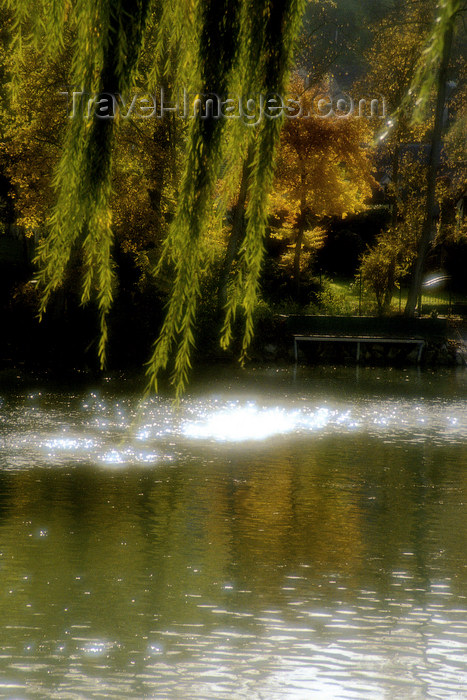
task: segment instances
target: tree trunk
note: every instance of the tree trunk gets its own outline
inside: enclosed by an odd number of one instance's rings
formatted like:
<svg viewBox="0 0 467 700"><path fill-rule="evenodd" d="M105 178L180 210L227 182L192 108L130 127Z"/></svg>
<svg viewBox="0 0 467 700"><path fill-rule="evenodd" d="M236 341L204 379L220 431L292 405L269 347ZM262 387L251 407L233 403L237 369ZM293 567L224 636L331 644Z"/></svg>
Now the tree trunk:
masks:
<svg viewBox="0 0 467 700"><path fill-rule="evenodd" d="M394 230L396 226L398 219L398 214L399 206L398 208L399 194L399 173L400 151L400 144L396 142L395 149L393 158L392 171L392 181L394 190L393 195L391 218L391 225ZM400 138L399 134L396 138Z"/></svg>
<svg viewBox="0 0 467 700"><path fill-rule="evenodd" d="M432 135L427 177L427 189L425 213L418 249L418 253L411 281L407 302L404 313L405 316L413 316L415 312L417 301L421 293L422 279L426 257L432 237L436 187L436 178L442 143L441 138L443 126L444 108L446 95L447 73L450 58L455 20L453 16L447 28L444 36L443 49L438 79L438 85L434 126Z"/></svg>
<svg viewBox="0 0 467 700"><path fill-rule="evenodd" d="M297 236L295 245L294 258L293 270L294 278L294 290L295 300L298 301L300 300L301 272L300 268L301 256L301 250L302 246L305 227L304 219L301 216L299 226L297 232Z"/></svg>
<svg viewBox="0 0 467 700"><path fill-rule="evenodd" d="M300 208L299 221L295 246L293 270L294 280L294 291L295 299L298 303L300 300L301 274L301 253L304 234L306 223L306 194L305 189L306 179L303 162L301 160L301 193Z"/></svg>
<svg viewBox="0 0 467 700"><path fill-rule="evenodd" d="M243 165L242 174L239 193L237 201L234 207L232 226L229 237L225 255L219 278L218 293L218 308L220 312L225 306L227 302L227 293L229 277L233 262L238 252L245 230L245 207L248 190L249 171L254 152L253 146L249 146L247 155Z"/></svg>
<svg viewBox="0 0 467 700"><path fill-rule="evenodd" d="M392 200L391 225L394 234L398 222L399 206L399 181L400 159L400 144L398 141L395 146L392 165L392 181L394 190ZM393 295L395 289L396 275L396 266L397 260L395 254L389 263L387 277L387 285L385 291L377 301L378 305L378 314L383 315L389 312Z"/></svg>
<svg viewBox="0 0 467 700"><path fill-rule="evenodd" d="M394 257L391 261L388 267L387 280L387 286L383 298L382 306L381 311L381 315L387 314L390 310L391 303L395 286L395 279L396 261Z"/></svg>
<svg viewBox="0 0 467 700"><path fill-rule="evenodd" d="M166 181L168 165L173 159L171 156L171 151L174 145L174 139L171 133L169 121L161 120L161 123L157 123L154 128L153 139L154 157L153 157L151 177L151 186L148 190L148 194L153 212L157 230L159 235L162 228L162 195Z"/></svg>

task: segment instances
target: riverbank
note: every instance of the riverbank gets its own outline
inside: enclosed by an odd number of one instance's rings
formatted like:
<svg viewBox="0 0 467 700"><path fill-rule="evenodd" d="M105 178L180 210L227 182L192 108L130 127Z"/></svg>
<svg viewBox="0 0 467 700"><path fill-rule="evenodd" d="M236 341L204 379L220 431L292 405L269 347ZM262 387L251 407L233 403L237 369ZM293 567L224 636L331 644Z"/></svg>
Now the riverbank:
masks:
<svg viewBox="0 0 467 700"><path fill-rule="evenodd" d="M253 345L252 358L257 361L290 361L315 364L362 364L384 366L395 366L421 364L428 367L447 366L467 366L467 321L459 317L441 318L406 318L402 316L384 317L287 315L261 320Z"/></svg>
<svg viewBox="0 0 467 700"><path fill-rule="evenodd" d="M247 364L286 366L297 364L322 365L355 365L407 367L419 364L425 367L465 367L467 363L467 321L461 317L407 319L401 316L384 318L368 317L294 315L275 315L267 313L258 318ZM102 373L99 369L91 330L81 317L80 324L46 325L31 322L16 326L16 334L7 335L0 352L0 386L52 384L59 388L63 385L78 385L104 381L106 377L131 377L132 382L143 391L145 384L145 360L149 357L152 335L147 332L143 342L137 344L131 353L131 338L115 335L110 340L108 369ZM212 329L208 337L203 335L194 353L194 366L201 367L206 364L229 368L238 367L239 347L233 347L227 354L219 349L217 336ZM294 336L298 335L313 337L313 342L299 342L294 353ZM359 337L364 339L357 351L356 341ZM316 335L323 338L317 342Z"/></svg>

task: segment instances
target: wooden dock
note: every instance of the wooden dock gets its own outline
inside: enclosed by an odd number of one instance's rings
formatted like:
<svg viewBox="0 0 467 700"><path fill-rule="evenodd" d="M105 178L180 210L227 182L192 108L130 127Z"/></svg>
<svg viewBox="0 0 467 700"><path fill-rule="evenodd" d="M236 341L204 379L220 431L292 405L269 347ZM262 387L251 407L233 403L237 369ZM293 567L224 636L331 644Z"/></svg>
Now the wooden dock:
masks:
<svg viewBox="0 0 467 700"><path fill-rule="evenodd" d="M436 339L445 339L447 335L447 323L445 319L390 317L353 317L298 315L283 317L288 332L293 340L295 361L298 362L298 350L300 344L346 344L355 346L355 361L358 363L368 356L368 352L362 353L363 346L371 347L384 346L397 348L418 349L414 361L420 364L423 358L425 349Z"/></svg>
<svg viewBox="0 0 467 700"><path fill-rule="evenodd" d="M425 340L420 338L396 338L376 336L354 336L310 335L302 335L294 334L294 352L295 362L298 363L298 342L343 342L356 344L356 362L359 363L361 355L361 345L366 343L381 344L391 344L418 345L417 364L420 364L422 356L423 349L425 345Z"/></svg>

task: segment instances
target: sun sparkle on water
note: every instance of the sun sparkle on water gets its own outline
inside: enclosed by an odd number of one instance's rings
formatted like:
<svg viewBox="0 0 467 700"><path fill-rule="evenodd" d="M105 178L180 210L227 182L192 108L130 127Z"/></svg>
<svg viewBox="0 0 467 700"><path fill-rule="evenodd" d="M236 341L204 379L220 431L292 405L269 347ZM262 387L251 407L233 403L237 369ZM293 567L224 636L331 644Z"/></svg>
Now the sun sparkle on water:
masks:
<svg viewBox="0 0 467 700"><path fill-rule="evenodd" d="M65 397L60 407L55 401L51 410L46 396L33 407L19 404L10 415L10 427L0 451L8 455L8 469L28 468L35 465L51 467L81 463L116 469L131 466L153 466L192 456L193 442L246 446L251 442L268 442L276 437L287 436L290 440L306 436L321 437L359 432L378 439L408 442L420 442L428 439L438 444L463 442L467 434L467 413L464 401L458 401L365 397L351 402L334 398L332 403L321 398L318 402L311 397L285 396L252 400L247 398L225 399L221 396L185 397L179 411L175 411L169 399L158 397L147 402L142 410L134 398L102 399L92 394Z"/></svg>

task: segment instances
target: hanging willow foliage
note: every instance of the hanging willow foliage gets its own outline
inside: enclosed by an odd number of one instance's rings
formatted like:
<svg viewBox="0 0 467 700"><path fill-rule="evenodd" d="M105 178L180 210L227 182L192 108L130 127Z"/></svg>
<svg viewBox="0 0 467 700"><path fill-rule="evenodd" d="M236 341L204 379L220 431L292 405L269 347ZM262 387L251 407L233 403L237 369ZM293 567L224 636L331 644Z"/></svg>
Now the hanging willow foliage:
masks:
<svg viewBox="0 0 467 700"><path fill-rule="evenodd" d="M112 119L93 119L79 118L71 120L53 182L57 195L57 201L50 218L48 234L38 246L36 261L39 267L38 279L42 292L39 316L44 314L51 295L63 282L72 251L81 245L85 269L81 299L84 305L95 292L100 313L100 336L98 352L102 367L105 362L107 335L106 318L112 303L113 277L111 251L113 241L110 210L112 149L116 122ZM18 11L17 22L19 33L21 24L31 27L31 42L36 46L47 37L46 52L53 55L62 49L65 19L76 36L70 79L73 85L80 86L82 93L78 106L85 114L89 95L114 95L129 88L138 59L150 0L101 0L90 2L79 0L71 5L63 0L53 0L51 13L49 3L25 0L11 8Z"/></svg>
<svg viewBox="0 0 467 700"><path fill-rule="evenodd" d="M175 269L175 278L166 316L148 368L149 381L157 390L157 378L159 371L167 366L173 343L178 341L172 378L178 397L186 385L194 336L193 328L200 291L200 278L203 266L201 256L203 235L209 215L208 210L219 167L221 135L225 120L219 118L200 118L191 121L178 208L163 251L163 257L169 255ZM219 95L225 95L229 87L231 74L236 67L240 24L240 0L206 0L201 4L198 53L199 70L205 95L200 98L199 110L207 110L207 94L214 92Z"/></svg>
<svg viewBox="0 0 467 700"><path fill-rule="evenodd" d="M232 337L232 324L238 307L242 306L245 317L245 329L242 348L242 362L245 356L253 334L253 312L257 302L258 282L264 251L263 245L268 213L268 197L272 184L275 153L284 116L274 116L274 111L263 122L256 139L248 190L249 196L246 214L247 223L245 240L241 252L241 259L236 278L231 285L226 311L226 316L221 338L221 346L227 349ZM298 32L303 7L299 0L272 3L265 0L260 3L251 1L250 11L255 19L249 23L251 48L246 58L246 71L254 76L260 95L271 98L274 105L274 95L283 95L286 89L295 38ZM254 16L253 3L259 14Z"/></svg>
<svg viewBox="0 0 467 700"><path fill-rule="evenodd" d="M465 0L439 0L437 10L437 16L434 27L429 36L427 44L421 56L406 99L400 108L405 109L410 106L411 98L416 96L416 103L412 118L414 122L419 122L425 118L428 105L433 88L436 84L443 49L449 27L453 26L456 17L462 9L466 9Z"/></svg>
<svg viewBox="0 0 467 700"><path fill-rule="evenodd" d="M17 20L16 51L20 61L24 32L35 46L42 46L47 37L47 53L54 57L61 49L66 26L74 36L74 54L70 82L91 94L115 94L130 89L136 77L142 46L156 46L148 78L149 89L169 81L171 85L200 91L199 109L203 115L208 108L206 94L211 92L224 98L235 93L266 100L274 94L284 94L305 0L73 0L6 0ZM232 323L239 306L245 314L245 329L242 356L246 353L253 331L253 313L257 298L269 193L272 182L274 159L282 118L266 108L266 116L254 128L240 121L211 117L191 120L188 132L184 166L176 212L163 248L161 261L170 261L175 275L166 316L148 366L149 387L157 389L157 378L174 354L172 376L177 398L186 386L194 337L194 326L205 264L203 252L215 187L221 166L228 173L224 196L220 200L217 214L221 216L241 170L238 166L250 146L253 156L249 173L246 235L231 285L221 343L226 348L232 337ZM83 304L96 295L101 315L100 361L104 363L107 338L106 317L112 302L112 222L110 209L112 153L117 120L93 118L71 120L54 180L57 196L47 235L38 250L39 280L42 289L41 316L45 311L51 295L62 283L74 249L81 247L84 261ZM79 107L85 110L88 96L83 93Z"/></svg>

